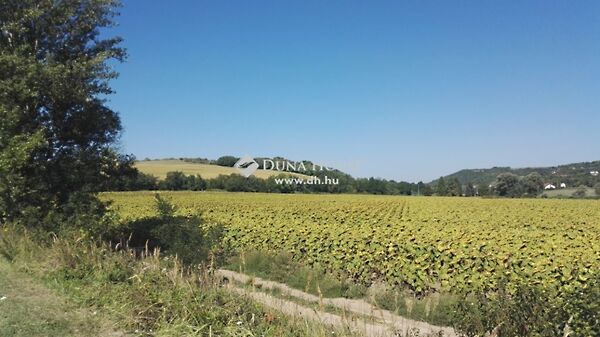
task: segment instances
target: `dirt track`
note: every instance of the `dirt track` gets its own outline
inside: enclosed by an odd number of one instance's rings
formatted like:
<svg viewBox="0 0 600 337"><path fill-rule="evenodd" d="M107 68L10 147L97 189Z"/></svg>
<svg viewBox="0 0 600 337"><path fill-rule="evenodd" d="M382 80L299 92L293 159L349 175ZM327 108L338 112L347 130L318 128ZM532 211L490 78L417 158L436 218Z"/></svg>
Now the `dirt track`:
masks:
<svg viewBox="0 0 600 337"><path fill-rule="evenodd" d="M232 281L228 283L230 288L234 291L248 296L267 307L277 310L287 315L318 321L339 328L349 327L360 332L369 337L398 336L409 336L418 331L418 336L429 335L454 337L458 336L452 328L437 326L403 317L386 310L379 309L364 301L341 298L322 298L290 287L284 284L221 269L218 272L220 276L244 284L253 284L253 289L236 286ZM357 315L361 317L352 316L352 319L302 305L293 301L275 297L256 289L278 289L283 294L300 300L304 302L318 303L322 305L335 307L351 314Z"/></svg>

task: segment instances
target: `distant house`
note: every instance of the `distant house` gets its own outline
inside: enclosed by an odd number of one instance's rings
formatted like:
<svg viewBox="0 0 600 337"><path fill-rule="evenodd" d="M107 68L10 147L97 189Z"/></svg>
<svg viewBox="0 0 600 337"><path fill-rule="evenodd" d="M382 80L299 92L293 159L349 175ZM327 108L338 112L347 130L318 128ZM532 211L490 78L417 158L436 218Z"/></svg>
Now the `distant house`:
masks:
<svg viewBox="0 0 600 337"><path fill-rule="evenodd" d="M593 176L598 176L599 175L599 171L590 171L590 174Z"/></svg>
<svg viewBox="0 0 600 337"><path fill-rule="evenodd" d="M564 183L561 183L560 186L560 188L565 188L568 186Z"/></svg>
<svg viewBox="0 0 600 337"><path fill-rule="evenodd" d="M546 184L544 188L546 190L551 190L556 189L556 186L552 184Z"/></svg>

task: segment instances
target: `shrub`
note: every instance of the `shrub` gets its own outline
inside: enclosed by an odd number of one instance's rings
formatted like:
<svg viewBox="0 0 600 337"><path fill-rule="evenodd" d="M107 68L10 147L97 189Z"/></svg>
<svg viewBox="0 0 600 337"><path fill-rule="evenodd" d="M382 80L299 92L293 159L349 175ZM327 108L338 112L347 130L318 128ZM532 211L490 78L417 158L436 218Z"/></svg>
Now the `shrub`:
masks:
<svg viewBox="0 0 600 337"><path fill-rule="evenodd" d="M467 336L473 336L494 335L500 337L510 337L514 336L527 337L550 337L567 335L573 337L600 336L600 274L578 285L562 292L550 290L542 287L525 284L517 286L515 290L509 291L505 285L500 285L498 291L492 293L476 292L464 296L465 300L457 303L454 312L454 325L457 331Z"/></svg>
<svg viewBox="0 0 600 337"><path fill-rule="evenodd" d="M158 213L157 217L146 218L132 222L124 226L119 235L119 240L127 239L130 246L139 250L146 248L150 249L159 248L164 252L171 255L176 255L184 264L198 264L208 260L220 242L223 235L223 227L219 225L206 226L200 215L184 216L175 215L176 207L168 200L156 193L155 198L155 207Z"/></svg>
<svg viewBox="0 0 600 337"><path fill-rule="evenodd" d="M502 286L496 293L479 292L467 295L464 301L460 301L456 305L454 326L457 330L466 336L472 336L495 335L499 337L519 336L524 337L552 337L561 335L568 318L563 311L559 310L552 301L552 297L535 287L521 286L512 294L508 292L506 287Z"/></svg>
<svg viewBox="0 0 600 337"><path fill-rule="evenodd" d="M238 157L230 156L221 156L216 160L216 164L220 166L231 167L233 167L235 164L239 159Z"/></svg>
<svg viewBox="0 0 600 337"><path fill-rule="evenodd" d="M565 309L571 319L569 326L573 333L571 336L600 336L600 274L595 277L591 278L583 285L574 288L565 295Z"/></svg>

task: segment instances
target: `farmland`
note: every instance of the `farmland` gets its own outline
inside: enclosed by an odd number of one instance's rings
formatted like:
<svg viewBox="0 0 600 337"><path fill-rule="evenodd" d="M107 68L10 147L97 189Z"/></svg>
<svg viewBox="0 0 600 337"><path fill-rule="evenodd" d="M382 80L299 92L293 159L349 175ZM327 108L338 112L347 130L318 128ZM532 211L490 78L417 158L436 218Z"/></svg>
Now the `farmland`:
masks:
<svg viewBox="0 0 600 337"><path fill-rule="evenodd" d="M188 175L200 175L202 178L209 179L215 178L220 175L239 174L238 170L232 167L219 166L217 165L196 163L173 159L174 160L158 160L140 161L135 163L135 167L142 172L151 175L155 176L160 179L164 179L168 172L178 171ZM259 169L252 175L263 179L280 174L282 172ZM303 175L296 173L288 173L297 176L303 176Z"/></svg>
<svg viewBox="0 0 600 337"><path fill-rule="evenodd" d="M236 248L270 251L287 251L299 260L347 275L358 282L367 283L378 280L419 293L474 288L494 289L500 279L554 287L568 287L586 282L593 272L600 268L600 203L594 200L488 199L349 195L318 195L198 192L168 192L163 194L172 200L181 215L202 212L207 221L223 223L226 228L225 242ZM153 193L148 192L103 193L103 198L113 200L113 205L124 221L153 216Z"/></svg>
<svg viewBox="0 0 600 337"><path fill-rule="evenodd" d="M560 197L567 198L572 196L578 189L579 188L560 188L562 189L549 190L545 190L542 194L547 196L550 197ZM592 197L600 197L600 195L596 194L594 189L592 188L586 187L585 190L585 196Z"/></svg>

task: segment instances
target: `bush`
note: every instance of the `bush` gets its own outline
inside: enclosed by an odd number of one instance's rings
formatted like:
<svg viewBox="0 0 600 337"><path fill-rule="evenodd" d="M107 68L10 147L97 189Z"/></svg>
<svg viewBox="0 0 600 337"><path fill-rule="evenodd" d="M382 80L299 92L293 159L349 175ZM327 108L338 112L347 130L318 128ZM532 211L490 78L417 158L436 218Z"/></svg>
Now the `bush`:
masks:
<svg viewBox="0 0 600 337"><path fill-rule="evenodd" d="M142 219L129 223L121 230L118 239L123 240L127 238L130 246L139 250L159 248L167 254L176 255L184 264L198 264L206 261L215 250L222 237L223 227L219 225L205 226L200 215L190 216L179 216L175 215L177 208L170 202L156 193L155 198L155 206L159 215L155 217Z"/></svg>
<svg viewBox="0 0 600 337"><path fill-rule="evenodd" d="M562 335L563 328L568 319L565 315L558 312L550 297L535 287L520 286L514 294L510 294L505 286L501 286L499 290L495 293L478 292L465 296L465 300L457 303L455 313L455 328L466 336L472 336L495 335L499 337L519 336L524 337L552 337Z"/></svg>
<svg viewBox="0 0 600 337"><path fill-rule="evenodd" d="M584 285L577 286L567 293L565 297L565 309L570 317L572 318L569 324L570 328L573 332L572 336L600 336L600 274L595 277L588 279Z"/></svg>
<svg viewBox="0 0 600 337"><path fill-rule="evenodd" d="M112 228L116 215L110 212L108 208L111 202L105 202L98 199L95 195L86 193L72 193L66 200L43 213L36 207L27 207L22 210L20 218L15 222L33 231L38 235L53 233L66 232L77 230L92 236L101 236Z"/></svg>
<svg viewBox="0 0 600 337"><path fill-rule="evenodd" d="M509 291L507 285L500 285L497 292L478 292L464 295L465 300L457 303L454 312L454 325L457 331L466 336L473 336L494 335L500 337L543 337L566 336L575 337L600 336L600 274L587 280L581 284L560 292L526 284L516 286L514 290Z"/></svg>
<svg viewBox="0 0 600 337"><path fill-rule="evenodd" d="M238 157L230 156L221 156L223 157L219 157L216 161L216 164L220 166L231 167L233 167L235 164L239 159Z"/></svg>
<svg viewBox="0 0 600 337"><path fill-rule="evenodd" d="M171 190L175 191L180 190L185 190L187 186L187 178L182 172L176 171L166 173L166 178L160 182L160 188L166 190Z"/></svg>

